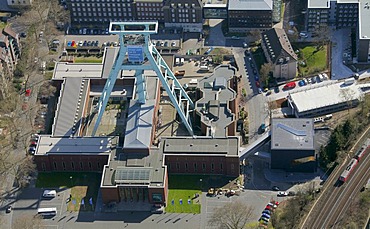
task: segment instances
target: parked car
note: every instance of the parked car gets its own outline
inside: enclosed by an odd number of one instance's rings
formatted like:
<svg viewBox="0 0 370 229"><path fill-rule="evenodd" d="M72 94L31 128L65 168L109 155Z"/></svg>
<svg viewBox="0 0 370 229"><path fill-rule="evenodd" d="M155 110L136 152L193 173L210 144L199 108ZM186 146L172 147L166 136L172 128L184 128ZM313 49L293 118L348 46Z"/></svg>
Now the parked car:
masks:
<svg viewBox="0 0 370 229"><path fill-rule="evenodd" d="M270 219L270 215L265 213L264 214L263 212L262 217L264 217L268 219Z"/></svg>
<svg viewBox="0 0 370 229"><path fill-rule="evenodd" d="M274 191L279 191L280 190L278 186L273 186L272 189Z"/></svg>
<svg viewBox="0 0 370 229"><path fill-rule="evenodd" d="M290 90L296 87L296 83L294 82L291 82L287 83L285 86L284 84L283 90Z"/></svg>
<svg viewBox="0 0 370 229"><path fill-rule="evenodd" d="M5 211L6 213L10 213L12 211L12 207L11 206L7 206Z"/></svg>
<svg viewBox="0 0 370 229"><path fill-rule="evenodd" d="M306 85L304 81L305 80L300 80L298 83L299 86L301 87Z"/></svg>
<svg viewBox="0 0 370 229"><path fill-rule="evenodd" d="M312 77L311 80L312 85L313 84L317 82L317 81L316 77Z"/></svg>
<svg viewBox="0 0 370 229"><path fill-rule="evenodd" d="M295 196L297 194L293 191L289 191L288 194L288 196Z"/></svg>
<svg viewBox="0 0 370 229"><path fill-rule="evenodd" d="M254 77L255 81L259 81L259 79L258 75L255 75Z"/></svg>
<svg viewBox="0 0 370 229"><path fill-rule="evenodd" d="M271 211L269 210L265 210L261 213L264 214L266 214L271 215Z"/></svg>
<svg viewBox="0 0 370 229"><path fill-rule="evenodd" d="M287 192L279 191L277 195L278 196L283 197L288 196L288 193Z"/></svg>
<svg viewBox="0 0 370 229"><path fill-rule="evenodd" d="M256 81L255 83L257 87L260 87L260 85L259 81Z"/></svg>

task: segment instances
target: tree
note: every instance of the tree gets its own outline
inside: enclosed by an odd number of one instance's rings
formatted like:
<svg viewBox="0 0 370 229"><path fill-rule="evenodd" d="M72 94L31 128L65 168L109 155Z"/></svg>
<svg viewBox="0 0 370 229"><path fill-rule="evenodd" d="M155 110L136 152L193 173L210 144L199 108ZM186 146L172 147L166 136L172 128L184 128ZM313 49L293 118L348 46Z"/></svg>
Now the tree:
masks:
<svg viewBox="0 0 370 229"><path fill-rule="evenodd" d="M264 83L266 87L268 86L268 82L270 73L272 71L273 67L271 63L266 63L262 65L260 71L260 81Z"/></svg>
<svg viewBox="0 0 370 229"><path fill-rule="evenodd" d="M23 215L16 219L12 225L12 229L36 229L41 228L45 225L43 225L42 217L39 215L34 216L32 215Z"/></svg>
<svg viewBox="0 0 370 229"><path fill-rule="evenodd" d="M352 109L354 97L355 95L354 91L353 91L349 88L345 89L340 90L340 96L344 99L347 104L347 105L348 115L350 111L350 109L351 107Z"/></svg>
<svg viewBox="0 0 370 229"><path fill-rule="evenodd" d="M253 214L254 208L242 202L238 201L236 202L232 202L228 203L222 207L216 208L210 219L207 223L211 226L215 226L219 228L226 229L244 229L247 223L253 216Z"/></svg>

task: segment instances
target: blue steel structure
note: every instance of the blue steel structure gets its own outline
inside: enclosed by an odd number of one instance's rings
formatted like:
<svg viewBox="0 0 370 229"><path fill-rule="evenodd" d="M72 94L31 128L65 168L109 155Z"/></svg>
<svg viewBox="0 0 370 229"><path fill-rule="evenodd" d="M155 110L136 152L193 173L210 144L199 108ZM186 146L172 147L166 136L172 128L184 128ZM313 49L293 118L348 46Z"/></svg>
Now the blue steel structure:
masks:
<svg viewBox="0 0 370 229"><path fill-rule="evenodd" d="M154 70L162 85L168 94L170 99L183 123L191 136L193 132L191 121L189 114L194 108L194 104L158 51L150 40L150 34L157 34L158 22L111 22L109 28L109 33L118 35L120 44L119 48L119 52L111 70L96 108L98 115L92 134L94 136L97 130L104 112L111 93L117 78L121 70L135 70L137 102L144 104L146 100L146 90L144 70ZM132 38L127 40L128 35Z"/></svg>

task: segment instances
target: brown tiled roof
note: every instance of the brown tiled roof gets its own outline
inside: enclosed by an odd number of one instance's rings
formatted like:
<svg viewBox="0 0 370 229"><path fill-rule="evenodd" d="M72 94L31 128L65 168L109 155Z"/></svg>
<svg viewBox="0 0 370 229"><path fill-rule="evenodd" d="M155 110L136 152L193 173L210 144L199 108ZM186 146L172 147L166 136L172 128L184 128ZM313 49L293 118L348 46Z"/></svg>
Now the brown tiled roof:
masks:
<svg viewBox="0 0 370 229"><path fill-rule="evenodd" d="M269 30L262 33L262 39L266 47L268 53L272 62L275 63L281 58L286 58L288 57L293 60L298 60L298 58L294 51L286 34L284 30L282 29L274 28Z"/></svg>
<svg viewBox="0 0 370 229"><path fill-rule="evenodd" d="M11 26L6 26L3 30L3 32L16 39L17 38L17 34L9 27Z"/></svg>

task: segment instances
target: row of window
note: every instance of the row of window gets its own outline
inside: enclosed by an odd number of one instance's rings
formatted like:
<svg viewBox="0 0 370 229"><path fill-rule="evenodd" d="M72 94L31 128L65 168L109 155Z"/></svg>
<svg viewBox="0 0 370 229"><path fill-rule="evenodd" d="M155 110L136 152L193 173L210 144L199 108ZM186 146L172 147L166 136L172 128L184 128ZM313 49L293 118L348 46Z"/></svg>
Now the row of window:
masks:
<svg viewBox="0 0 370 229"><path fill-rule="evenodd" d="M57 162L53 162L53 170L67 170L67 166L69 167L68 170L73 170L77 169L80 170L84 170L85 166L85 162L81 162L77 163L73 162L68 163L63 161L60 166ZM87 165L90 171L91 170L101 170L102 168L100 162L97 162L94 167L92 162L88 162ZM46 165L43 161L42 166L42 170L45 171L46 169Z"/></svg>
<svg viewBox="0 0 370 229"><path fill-rule="evenodd" d="M178 17L181 18L188 18L191 16L188 14L178 14ZM196 14L191 14L192 18L195 18L196 16ZM176 15L174 14L172 14L172 16L174 19Z"/></svg>
<svg viewBox="0 0 370 229"><path fill-rule="evenodd" d="M132 0L69 0L72 2L118 2L116 3L120 2L124 2L131 3L134 1Z"/></svg>
<svg viewBox="0 0 370 229"><path fill-rule="evenodd" d="M127 12L121 13L122 12L114 13L108 13L108 14L104 12L104 13L86 13L74 12L71 14L75 17L87 17L85 16L94 17L102 17L100 16L106 17L110 17L125 16L132 17L132 14L130 13L125 13ZM150 16L152 16L151 14Z"/></svg>
<svg viewBox="0 0 370 229"><path fill-rule="evenodd" d="M198 169L198 163L190 163L194 171L197 171ZM200 170L201 168L204 172L207 168L207 164L202 162ZM179 163L175 163L175 167L178 170L182 169L181 168L181 164ZM188 170L190 166L189 167L189 163L184 163L183 165L185 170ZM167 163L167 166L169 170L171 169L174 163ZM210 165L211 170L213 171L215 169L215 165L216 164L212 163ZM219 170L222 171L223 169L223 163L220 163L219 166ZM231 170L234 170L234 164L231 164L230 167Z"/></svg>
<svg viewBox="0 0 370 229"><path fill-rule="evenodd" d="M88 3L86 4L82 3L71 3L72 7L80 7L80 6L84 8L89 7L100 7L98 8L102 7L107 8L124 7L127 7L131 9L131 4L124 4L126 3L118 4L120 3L116 4L105 4L95 3L97 4L93 3L92 4Z"/></svg>
<svg viewBox="0 0 370 229"><path fill-rule="evenodd" d="M107 8L83 8L77 7L79 8L74 8L73 7L72 12L77 12L75 11L80 12L80 11L93 12L97 11L100 12L109 12L114 11L112 12L119 11L117 12L123 11L127 12L125 11L131 12L131 8L111 8L113 9Z"/></svg>

